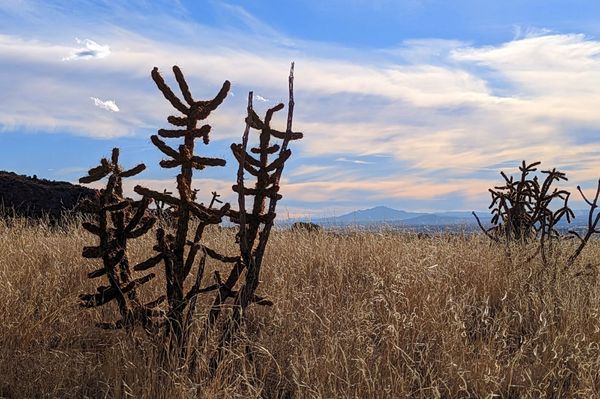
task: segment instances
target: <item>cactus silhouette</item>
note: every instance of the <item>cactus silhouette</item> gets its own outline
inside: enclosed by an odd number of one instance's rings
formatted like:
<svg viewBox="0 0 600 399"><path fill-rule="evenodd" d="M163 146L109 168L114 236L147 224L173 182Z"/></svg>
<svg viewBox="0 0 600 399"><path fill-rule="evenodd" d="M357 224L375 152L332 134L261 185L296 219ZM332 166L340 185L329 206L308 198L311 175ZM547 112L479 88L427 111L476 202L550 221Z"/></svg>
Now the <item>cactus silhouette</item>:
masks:
<svg viewBox="0 0 600 399"><path fill-rule="evenodd" d="M229 297L235 297L233 314L224 327L216 354L212 358L210 364L212 371L216 370L226 345L231 344L232 340L239 328L245 309L252 303L271 305L271 301L256 295L264 254L274 222L277 203L282 197L279 183L286 162L291 155L291 151L287 148L290 141L301 139L304 134L292 131L294 104L293 84L294 80L294 64L292 63L288 80L289 98L286 131L280 131L272 128L271 123L274 114L284 108L284 104L280 103L266 111L264 119L260 118L253 109L253 93L249 92L246 122L246 127L240 144L231 144L231 150L238 163L237 183L232 188L238 195L239 211L229 210L230 220L239 226L238 237L241 261L233 267L226 282L222 284L207 320L207 327L210 328L216 319L221 304ZM248 152L249 134L251 129L257 130L259 134L258 146L252 148ZM239 291L232 291L245 267L246 271L245 280ZM254 177L255 183L253 187L247 187L245 183L245 172ZM246 197L250 197L252 202L251 211L247 212ZM273 138L281 140L281 144L272 143ZM274 160L269 158L275 154Z"/></svg>
<svg viewBox="0 0 600 399"><path fill-rule="evenodd" d="M205 256L220 256L215 252L204 248L200 243L205 227L210 224L219 224L229 208L229 203L217 209L212 208L213 203L208 207L195 202L196 191L192 189L193 169L200 170L210 166L225 166L225 159L201 157L194 154L195 140L201 138L204 144L208 144L211 127L207 124L198 127L198 122L205 119L223 102L230 88L230 81L225 81L220 91L211 101L197 101L193 99L184 76L179 67L173 66L173 72L187 106L177 97L163 79L157 68L153 69L151 75L158 88L175 109L184 116L169 116L167 119L170 124L183 129L158 129L158 135L151 136L152 143L162 152L170 158L159 162L162 168L179 168L180 172L177 178L177 197L164 192L158 192L137 185L134 189L137 193L168 205L172 208L172 214L175 219L176 230L174 235L166 232L161 228L157 230L157 244L154 248L158 253L145 264L137 267L136 270L144 270L154 266L162 261L165 267L166 281L166 294L169 306L167 315L168 333L172 333L180 346L184 344L187 317L183 317L185 310L201 291L200 284L204 272ZM196 282L189 292L184 293L184 283L193 268L198 252L203 249L196 276ZM197 218L199 222L193 241L187 240L191 217ZM183 142L176 151L160 138L182 138Z"/></svg>
<svg viewBox="0 0 600 399"><path fill-rule="evenodd" d="M110 160L102 159L99 166L89 170L88 175L80 179L80 183L91 183L109 177L106 186L94 201L88 199L82 205L82 209L93 215L97 224L88 222L83 223L84 228L99 238L99 244L83 248L83 256L90 259L101 258L103 263L102 268L89 273L90 278L106 276L109 286L100 286L94 294L80 294L81 305L85 307L94 307L106 304L115 299L118 305L121 319L113 323L102 323L98 326L105 328L132 328L138 321L146 328L152 328L151 317L159 315L153 308L160 303L162 299L143 305L139 303L136 293L136 288L154 278L154 273L132 280L127 251L128 240L137 238L148 232L155 223L155 218L146 214L150 200L145 197L138 202L123 197L122 179L136 175L146 168L142 163L129 170L123 170L119 164L119 149L114 147Z"/></svg>

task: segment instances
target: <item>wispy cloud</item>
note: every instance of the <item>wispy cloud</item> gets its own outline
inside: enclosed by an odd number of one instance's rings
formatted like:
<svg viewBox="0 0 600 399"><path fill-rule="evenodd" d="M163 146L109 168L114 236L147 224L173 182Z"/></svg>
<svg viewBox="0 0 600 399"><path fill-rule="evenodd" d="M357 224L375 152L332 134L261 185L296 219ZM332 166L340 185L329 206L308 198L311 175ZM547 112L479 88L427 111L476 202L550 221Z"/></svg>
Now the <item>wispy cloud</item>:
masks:
<svg viewBox="0 0 600 399"><path fill-rule="evenodd" d="M69 56L63 57L62 60L65 61L80 60L99 59L104 58L110 55L111 51L109 45L101 45L92 40L88 39L82 40L76 38L76 42L83 45L83 46L72 50Z"/></svg>
<svg viewBox="0 0 600 399"><path fill-rule="evenodd" d="M93 101L94 105L102 109L113 112L119 112L120 110L116 103L112 100L106 100L104 101L99 99L95 97L91 97L89 98Z"/></svg>
<svg viewBox="0 0 600 399"><path fill-rule="evenodd" d="M260 95L255 95L254 97L257 101L264 102L269 102L270 100Z"/></svg>
<svg viewBox="0 0 600 399"><path fill-rule="evenodd" d="M294 169L291 173L291 177L299 177L309 175L314 175L321 174L327 171L331 171L335 167L328 165L311 165L305 164L307 165L302 165Z"/></svg>
<svg viewBox="0 0 600 399"><path fill-rule="evenodd" d="M340 158L336 158L335 161L340 162L346 162L350 163L366 165L367 164L373 164L373 162L356 159L350 159L343 157L338 157Z"/></svg>
<svg viewBox="0 0 600 399"><path fill-rule="evenodd" d="M443 197L452 194L459 194L469 198L480 198L482 192L486 193L489 183L485 180L470 179L465 181L455 179L439 182L432 178L422 178L411 176L397 176L382 178L375 178L367 180L348 179L332 181L322 180L299 183L288 183L283 190L284 194L301 201L309 202L323 202L360 195L364 202L373 201L412 199L431 199Z"/></svg>

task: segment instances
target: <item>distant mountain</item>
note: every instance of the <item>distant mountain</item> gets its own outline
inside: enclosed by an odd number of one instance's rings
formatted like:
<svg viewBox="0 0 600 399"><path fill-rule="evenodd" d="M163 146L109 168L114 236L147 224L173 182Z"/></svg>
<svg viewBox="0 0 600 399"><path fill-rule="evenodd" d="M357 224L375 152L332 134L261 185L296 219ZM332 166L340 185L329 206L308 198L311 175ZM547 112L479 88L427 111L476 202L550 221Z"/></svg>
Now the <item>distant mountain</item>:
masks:
<svg viewBox="0 0 600 399"><path fill-rule="evenodd" d="M407 212L408 211L397 210L383 206L378 206L373 208L351 212L350 213L335 217L318 219L314 222L318 223L331 224L353 224L390 223L397 222L425 215L425 213Z"/></svg>
<svg viewBox="0 0 600 399"><path fill-rule="evenodd" d="M478 230L477 222L470 211L444 211L432 213L413 212L398 210L384 206L378 206L373 208L355 211L335 217L327 217L316 219L296 219L278 222L282 225L289 225L295 221L309 221L327 227L361 226L368 228L377 228L381 226L386 226L411 229L430 229L453 230L462 231L466 229ZM567 224L565 220L560 223L558 227L564 230L571 228L578 228L587 223L587 211L574 210L576 217L571 224ZM488 210L476 212L484 226L489 226L490 214Z"/></svg>
<svg viewBox="0 0 600 399"><path fill-rule="evenodd" d="M413 212L398 210L384 206L378 206L373 208L355 211L335 217L330 217L313 220L312 221L318 224L333 226L337 226L360 225L364 226L385 225L408 226L457 226L474 224L475 220L469 211L455 211L435 213Z"/></svg>

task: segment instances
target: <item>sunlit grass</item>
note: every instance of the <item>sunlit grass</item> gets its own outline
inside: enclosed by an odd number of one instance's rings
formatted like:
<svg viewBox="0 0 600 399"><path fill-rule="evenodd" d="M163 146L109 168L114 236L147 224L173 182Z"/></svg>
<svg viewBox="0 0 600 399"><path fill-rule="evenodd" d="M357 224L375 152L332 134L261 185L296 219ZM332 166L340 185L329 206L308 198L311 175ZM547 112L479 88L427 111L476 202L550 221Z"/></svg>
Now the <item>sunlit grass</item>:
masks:
<svg viewBox="0 0 600 399"><path fill-rule="evenodd" d="M211 381L203 364L194 375L183 369L171 369L159 361L161 343L139 331L129 338L122 332L103 331L93 326L96 321L112 321L118 316L113 304L96 310L80 309L77 295L95 290L97 283L85 276L99 265L80 256L82 247L94 238L75 224L62 230L18 222L9 227L0 223L0 397L121 398L273 397L493 397L600 397L600 283L598 279L600 242L592 242L570 272L560 271L574 243L564 243L554 256L555 265L544 268L538 258L526 263L527 254L513 249L513 260L508 260L504 251L481 236L437 236L419 239L414 235L391 233L314 234L277 231L268 245L259 292L276 302L273 308L251 307L245 336L223 363L216 378ZM206 233L210 246L224 253L235 254L233 232L213 229ZM142 260L152 252L152 234L131 243L131 260ZM142 295L151 298L164 288L162 278L152 282ZM212 283L211 271L218 264L210 262L205 284ZM197 312L205 315L209 296Z"/></svg>

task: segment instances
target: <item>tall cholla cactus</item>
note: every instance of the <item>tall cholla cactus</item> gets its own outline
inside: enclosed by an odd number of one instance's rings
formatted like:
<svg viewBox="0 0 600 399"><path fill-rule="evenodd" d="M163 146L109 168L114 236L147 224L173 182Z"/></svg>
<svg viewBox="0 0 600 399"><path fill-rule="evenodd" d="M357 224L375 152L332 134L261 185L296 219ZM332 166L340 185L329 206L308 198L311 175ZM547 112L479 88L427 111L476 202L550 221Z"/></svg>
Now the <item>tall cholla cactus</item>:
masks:
<svg viewBox="0 0 600 399"><path fill-rule="evenodd" d="M165 266L166 280L166 287L169 309L167 316L169 328L168 332L172 332L180 345L184 344L184 335L186 329L184 311L201 290L199 286L204 270L205 255L224 258L200 244L204 229L208 224L219 224L229 208L229 203L218 209L212 209L212 202L209 208L195 202L195 192L192 188L192 175L194 169L201 170L208 166L224 166L227 161L217 158L207 158L194 155L195 140L201 137L205 145L209 143L210 126L206 124L198 128L198 122L204 120L223 102L230 88L230 81L225 81L216 97L207 101L196 101L192 97L184 77L179 67L173 66L173 72L187 106L177 97L163 79L155 67L152 72L152 78L164 96L183 116L169 116L167 119L172 125L185 128L176 130L161 129L150 139L157 148L171 159L163 160L159 164L164 168L180 167L180 173L177 177L177 189L179 198L168 194L154 191L137 185L134 190L138 193L171 206L175 210L176 226L175 236L168 234L162 229L158 229L155 250L159 253L135 270L141 270L154 266L163 260ZM203 255L199 262L196 283L188 293L184 293L184 284L191 271L197 255L200 249ZM199 225L194 235L193 241L188 240L189 221L193 215L199 220ZM183 138L183 143L176 150L165 143L161 138Z"/></svg>
<svg viewBox="0 0 600 399"><path fill-rule="evenodd" d="M139 303L136 293L136 288L154 278L155 274L149 274L137 279L132 279L127 252L127 240L138 238L150 230L155 222L155 218L146 214L150 199L145 197L138 202L123 197L122 179L136 175L144 170L145 166L140 164L130 170L123 170L119 164L119 148L113 148L111 160L102 159L99 166L89 170L88 176L80 178L80 183L91 183L108 177L108 183L95 201L87 200L82 205L83 210L94 215L97 224L86 222L82 226L91 233L99 237L99 245L84 247L83 256L90 259L101 258L104 265L99 269L89 273L88 278L95 278L106 276L109 286L100 286L95 294L80 294L82 307L94 307L106 304L113 300L117 301L121 319L113 323L102 323L98 326L105 328L132 328L138 321L148 329L151 325L151 318L159 313L151 308L158 305L164 298L145 305Z"/></svg>
<svg viewBox="0 0 600 399"><path fill-rule="evenodd" d="M238 237L242 264L237 264L232 270L226 282L222 287L213 306L215 312L228 296L236 297L233 314L222 335L219 350L210 363L213 370L217 367L225 344L230 342L238 329L245 310L251 303L270 305L270 301L256 295L263 257L276 214L276 205L281 198L279 182L286 162L291 155L291 151L287 148L290 141L301 139L304 134L292 131L294 104L293 86L294 76L294 64L292 63L289 76L289 98L286 130L283 132L272 128L271 123L274 113L283 109L285 105L281 103L267 110L264 121L254 112L252 103L253 93L249 92L246 125L241 144L232 144L231 149L239 164L237 182L232 188L238 195L239 211L229 211L230 220L239 225ZM250 129L259 130L259 145L247 151ZM246 270L245 281L238 292L232 290L241 275L244 266ZM244 180L245 171L256 178L254 187L246 187ZM246 197L251 197L253 201L251 213L246 211ZM281 140L281 145L270 142L273 138ZM208 322L215 320L209 316ZM269 158L276 153L274 160Z"/></svg>

